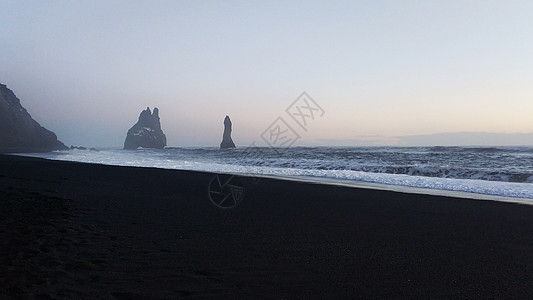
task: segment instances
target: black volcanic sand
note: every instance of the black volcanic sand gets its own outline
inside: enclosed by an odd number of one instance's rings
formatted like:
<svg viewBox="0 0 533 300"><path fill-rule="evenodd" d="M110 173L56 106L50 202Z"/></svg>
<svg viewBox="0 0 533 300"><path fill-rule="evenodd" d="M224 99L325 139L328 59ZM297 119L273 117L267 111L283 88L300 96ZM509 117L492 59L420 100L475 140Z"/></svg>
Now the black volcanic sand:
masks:
<svg viewBox="0 0 533 300"><path fill-rule="evenodd" d="M249 178L243 178L246 190L243 201L234 209L223 210L214 206L207 198L207 185L214 174L158 169L104 166L0 155L0 298L100 298L139 299L188 297L291 298L529 298L533 293L533 206L489 201L480 201L264 179L255 182Z"/></svg>

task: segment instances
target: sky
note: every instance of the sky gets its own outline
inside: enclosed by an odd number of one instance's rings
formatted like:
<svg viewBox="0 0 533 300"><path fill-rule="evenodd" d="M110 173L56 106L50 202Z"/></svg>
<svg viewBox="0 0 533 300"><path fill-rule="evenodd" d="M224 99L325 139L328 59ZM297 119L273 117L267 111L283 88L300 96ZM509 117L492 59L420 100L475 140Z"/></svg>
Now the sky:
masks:
<svg viewBox="0 0 533 300"><path fill-rule="evenodd" d="M169 146L219 146L222 137L224 116L229 115L233 123L233 139L238 146L265 143L265 135L280 118L299 138L294 145L369 145L440 144L533 144L533 1L252 1L0 1L0 82L15 92L22 104L40 124L56 133L65 144L95 147L120 147L143 109L157 107ZM309 107L319 108L302 128L304 116L293 118L304 91L314 102L308 99ZM479 133L478 140L465 140L464 133ZM456 140L446 133L461 133Z"/></svg>

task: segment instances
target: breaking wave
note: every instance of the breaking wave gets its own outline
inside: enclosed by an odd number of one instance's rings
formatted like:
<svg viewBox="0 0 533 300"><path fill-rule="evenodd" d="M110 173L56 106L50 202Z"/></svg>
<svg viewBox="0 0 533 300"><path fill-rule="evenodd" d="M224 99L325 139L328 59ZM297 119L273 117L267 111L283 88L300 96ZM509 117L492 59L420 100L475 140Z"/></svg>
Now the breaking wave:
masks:
<svg viewBox="0 0 533 300"><path fill-rule="evenodd" d="M533 147L343 147L296 147L283 150L263 147L243 148L220 150L216 148L167 148L160 150L149 149L135 150L103 149L95 151L74 150L32 155L51 159L66 160L114 165L150 167L204 171L276 176L298 176L377 183L434 189L440 189L512 197L533 199Z"/></svg>

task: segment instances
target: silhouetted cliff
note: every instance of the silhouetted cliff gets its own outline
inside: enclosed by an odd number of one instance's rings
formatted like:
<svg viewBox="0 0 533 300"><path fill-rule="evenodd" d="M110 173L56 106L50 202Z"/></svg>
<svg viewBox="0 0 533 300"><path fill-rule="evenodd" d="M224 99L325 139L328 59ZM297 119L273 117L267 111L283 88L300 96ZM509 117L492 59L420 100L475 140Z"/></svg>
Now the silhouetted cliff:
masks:
<svg viewBox="0 0 533 300"><path fill-rule="evenodd" d="M59 141L54 133L46 129L33 119L27 111L21 106L20 101L15 95L6 85L0 84L0 152L47 152L55 150L66 150L69 148Z"/></svg>

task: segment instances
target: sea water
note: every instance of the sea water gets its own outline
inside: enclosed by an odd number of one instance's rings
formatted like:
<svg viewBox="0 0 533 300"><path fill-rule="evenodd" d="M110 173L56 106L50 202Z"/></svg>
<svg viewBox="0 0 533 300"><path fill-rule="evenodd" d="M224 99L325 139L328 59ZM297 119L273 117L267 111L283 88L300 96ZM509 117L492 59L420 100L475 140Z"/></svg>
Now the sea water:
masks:
<svg viewBox="0 0 533 300"><path fill-rule="evenodd" d="M24 154L42 158L112 165L162 168L248 175L269 176L321 180L331 183L364 183L445 191L463 192L481 195L489 195L533 200L533 147L296 147L285 149L261 147L244 147L235 149L221 150L217 148L177 148L169 147L161 150L153 149L123 150L119 149L97 149L97 151L79 150L59 151L40 154Z"/></svg>

